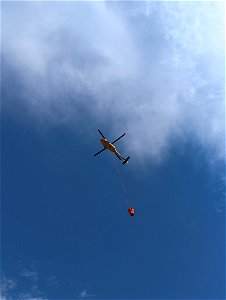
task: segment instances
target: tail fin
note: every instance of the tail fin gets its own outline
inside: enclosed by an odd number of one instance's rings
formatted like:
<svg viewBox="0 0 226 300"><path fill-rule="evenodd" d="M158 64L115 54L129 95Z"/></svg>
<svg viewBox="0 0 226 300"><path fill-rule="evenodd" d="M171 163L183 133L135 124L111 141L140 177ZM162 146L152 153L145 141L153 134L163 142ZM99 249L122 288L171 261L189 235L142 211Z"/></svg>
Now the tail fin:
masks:
<svg viewBox="0 0 226 300"><path fill-rule="evenodd" d="M122 164L124 165L128 163L128 161L130 158L130 156L128 156L123 162Z"/></svg>

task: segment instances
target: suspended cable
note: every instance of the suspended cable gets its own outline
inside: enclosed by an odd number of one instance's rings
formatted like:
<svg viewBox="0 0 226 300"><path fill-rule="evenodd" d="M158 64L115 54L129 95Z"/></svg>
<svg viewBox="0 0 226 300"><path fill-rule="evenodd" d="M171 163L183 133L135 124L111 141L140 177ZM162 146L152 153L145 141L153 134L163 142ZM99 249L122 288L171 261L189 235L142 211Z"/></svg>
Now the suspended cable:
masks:
<svg viewBox="0 0 226 300"><path fill-rule="evenodd" d="M113 157L116 168L117 172L122 188L123 192L124 192L124 196L127 203L127 205L129 205L127 192L125 186L125 184L124 184L122 176L121 176L119 168L115 157L114 158Z"/></svg>

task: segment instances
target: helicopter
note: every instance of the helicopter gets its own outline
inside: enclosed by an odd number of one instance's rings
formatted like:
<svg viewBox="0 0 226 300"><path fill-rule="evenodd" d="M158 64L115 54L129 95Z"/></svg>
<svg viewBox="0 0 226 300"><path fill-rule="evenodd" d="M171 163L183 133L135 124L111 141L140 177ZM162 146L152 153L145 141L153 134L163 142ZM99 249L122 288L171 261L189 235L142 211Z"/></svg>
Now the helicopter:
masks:
<svg viewBox="0 0 226 300"><path fill-rule="evenodd" d="M125 136L125 133L112 142L110 142L108 141L100 130L98 130L98 131L102 137L100 141L104 148L98 152L94 154L94 157L98 155L103 152L103 151L107 149L112 152L121 160L123 160L122 164L124 165L127 164L130 158L130 156L126 157L128 158L121 157L123 156L119 153L114 145L118 140Z"/></svg>

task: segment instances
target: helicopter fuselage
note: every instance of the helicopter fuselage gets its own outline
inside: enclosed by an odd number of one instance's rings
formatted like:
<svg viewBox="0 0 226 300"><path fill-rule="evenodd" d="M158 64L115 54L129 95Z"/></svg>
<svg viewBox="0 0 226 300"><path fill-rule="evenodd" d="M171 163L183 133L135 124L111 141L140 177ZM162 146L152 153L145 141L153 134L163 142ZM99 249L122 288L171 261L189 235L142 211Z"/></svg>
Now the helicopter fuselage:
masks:
<svg viewBox="0 0 226 300"><path fill-rule="evenodd" d="M105 139L102 138L100 141L102 145L110 151L116 153L117 152L116 147Z"/></svg>

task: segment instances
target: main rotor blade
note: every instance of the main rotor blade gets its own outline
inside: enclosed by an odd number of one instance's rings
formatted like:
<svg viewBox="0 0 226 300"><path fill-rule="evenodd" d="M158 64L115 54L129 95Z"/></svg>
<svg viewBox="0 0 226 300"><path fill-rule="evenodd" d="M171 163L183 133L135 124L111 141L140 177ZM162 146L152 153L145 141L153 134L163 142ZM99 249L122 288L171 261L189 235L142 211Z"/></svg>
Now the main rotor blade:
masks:
<svg viewBox="0 0 226 300"><path fill-rule="evenodd" d="M105 139L106 139L100 130L98 130L101 136Z"/></svg>
<svg viewBox="0 0 226 300"><path fill-rule="evenodd" d="M95 154L94 153L94 157L101 153L102 152L108 148L104 148L98 152Z"/></svg>
<svg viewBox="0 0 226 300"><path fill-rule="evenodd" d="M112 144L113 144L123 137L124 135L125 137L125 133L111 143Z"/></svg>

